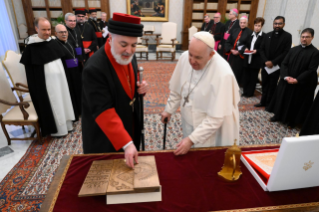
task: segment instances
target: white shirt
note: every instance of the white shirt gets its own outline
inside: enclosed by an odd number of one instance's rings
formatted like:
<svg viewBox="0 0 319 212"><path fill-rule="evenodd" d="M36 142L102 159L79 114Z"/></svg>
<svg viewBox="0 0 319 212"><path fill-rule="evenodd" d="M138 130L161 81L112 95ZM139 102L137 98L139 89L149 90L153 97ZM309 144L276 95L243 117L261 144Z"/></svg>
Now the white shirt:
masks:
<svg viewBox="0 0 319 212"><path fill-rule="evenodd" d="M251 36L253 36L252 42L251 43L250 50L254 50L254 46L256 41L258 37L258 36L262 36L262 31L261 31L256 35L254 31ZM251 64L252 56L253 55L249 55L248 62L248 64Z"/></svg>

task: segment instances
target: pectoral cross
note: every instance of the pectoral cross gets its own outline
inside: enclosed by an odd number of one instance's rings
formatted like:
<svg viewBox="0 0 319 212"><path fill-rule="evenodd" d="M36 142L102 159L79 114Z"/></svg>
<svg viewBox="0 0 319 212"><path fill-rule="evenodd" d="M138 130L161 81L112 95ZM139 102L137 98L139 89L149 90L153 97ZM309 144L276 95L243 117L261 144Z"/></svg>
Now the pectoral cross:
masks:
<svg viewBox="0 0 319 212"><path fill-rule="evenodd" d="M84 38L81 34L81 38L84 39Z"/></svg>
<svg viewBox="0 0 319 212"><path fill-rule="evenodd" d="M134 113L134 103L136 99L134 98L133 97L132 101L130 101L129 105L132 106L132 110Z"/></svg>
<svg viewBox="0 0 319 212"><path fill-rule="evenodd" d="M185 104L189 102L189 97L188 95L185 97L184 98L183 108L185 105Z"/></svg>
<svg viewBox="0 0 319 212"><path fill-rule="evenodd" d="M75 64L77 64L77 60L75 58L74 60Z"/></svg>

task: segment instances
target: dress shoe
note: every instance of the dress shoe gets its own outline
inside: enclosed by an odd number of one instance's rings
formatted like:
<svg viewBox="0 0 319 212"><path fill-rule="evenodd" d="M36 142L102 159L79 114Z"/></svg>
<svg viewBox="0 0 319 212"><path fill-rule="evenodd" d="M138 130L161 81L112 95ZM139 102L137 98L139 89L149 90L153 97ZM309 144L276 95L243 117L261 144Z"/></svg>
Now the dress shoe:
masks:
<svg viewBox="0 0 319 212"><path fill-rule="evenodd" d="M268 120L271 122L276 122L278 120L274 117L276 116L274 116Z"/></svg>
<svg viewBox="0 0 319 212"><path fill-rule="evenodd" d="M264 107L266 105L263 105L260 103L253 105L256 107Z"/></svg>

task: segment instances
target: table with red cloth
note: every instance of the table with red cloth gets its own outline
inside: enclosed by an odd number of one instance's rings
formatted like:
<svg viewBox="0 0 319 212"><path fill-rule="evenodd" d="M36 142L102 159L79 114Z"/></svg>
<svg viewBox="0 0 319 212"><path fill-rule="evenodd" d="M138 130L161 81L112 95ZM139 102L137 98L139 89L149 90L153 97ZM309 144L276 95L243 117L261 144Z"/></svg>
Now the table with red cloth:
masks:
<svg viewBox="0 0 319 212"><path fill-rule="evenodd" d="M138 156L149 155L155 155L161 187L162 185L162 202L134 203L128 204L106 205L106 196L78 197L78 194L91 165L94 160L104 160L120 158L124 158L123 153L111 153L65 156L62 160L60 166L51 185L46 198L41 207L41 211L69 212L100 211L117 211L121 212L128 211L189 211L193 212L208 211L256 211L273 210L280 211L284 210L295 211L315 211L319 210L319 187L273 192L265 192L258 183L246 167L241 162L241 169L243 174L237 182L226 182L217 175L223 165L226 147L216 147L212 148L192 149L187 155L181 156L175 156L172 150L145 152L140 152ZM280 145L270 145L266 146L249 146L241 147L243 151L278 148Z"/></svg>

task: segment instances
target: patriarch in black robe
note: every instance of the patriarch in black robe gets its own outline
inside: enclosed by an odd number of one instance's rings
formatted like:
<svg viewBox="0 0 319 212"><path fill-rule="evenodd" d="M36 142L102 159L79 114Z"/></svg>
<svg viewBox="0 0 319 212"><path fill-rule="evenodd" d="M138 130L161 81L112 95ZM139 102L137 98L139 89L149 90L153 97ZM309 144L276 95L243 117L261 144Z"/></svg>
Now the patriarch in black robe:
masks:
<svg viewBox="0 0 319 212"><path fill-rule="evenodd" d="M291 34L283 30L285 23L285 18L281 16L277 16L273 22L273 26L274 30L266 34L261 45L260 51L260 55L262 60L262 97L260 102L254 106L258 107L262 107L266 106L267 107L270 103L274 94L278 81L280 74L280 69L277 70L269 74L265 69L265 67L272 68L278 65L281 69L281 64L285 57L288 53L291 47L292 42L292 38Z"/></svg>
<svg viewBox="0 0 319 212"><path fill-rule="evenodd" d="M143 126L141 98L141 94L145 94L148 88L147 84L144 80L141 85L138 83L137 68L137 63L134 54L135 46L137 42L137 37L141 37L143 33L143 25L139 23L141 18L120 13L113 13L113 19L109 19L109 27L110 37L106 43L93 55L87 63L83 71L82 121L83 141L83 149L85 154L90 153L100 153L120 151L125 151L126 162L128 166L133 167L133 159L137 160L137 149L139 149L141 136L141 130Z"/></svg>
<svg viewBox="0 0 319 212"><path fill-rule="evenodd" d="M212 25L213 27L214 22L215 21L211 20L208 14L205 14L204 19L204 21L201 28L201 31L205 31L209 32L207 31L211 30Z"/></svg>
<svg viewBox="0 0 319 212"><path fill-rule="evenodd" d="M319 57L319 50L311 44L314 34L314 29L308 28L302 31L300 39L301 43L302 44L291 49L281 64L280 76L280 80L275 92L274 96L270 104L266 109L266 110L275 114L271 119L271 121L280 121L288 124L288 126L292 127L303 124L303 123L312 104L318 80L317 73Z"/></svg>
<svg viewBox="0 0 319 212"><path fill-rule="evenodd" d="M225 24L224 32L223 34L223 38L219 44L218 49L218 53L227 60L228 56L227 54L226 56L225 46L226 42L231 34L237 29L240 29L239 22L238 18L237 20L238 14L238 10L236 9L232 9L229 13L229 20Z"/></svg>
<svg viewBox="0 0 319 212"><path fill-rule="evenodd" d="M74 112L75 116L75 121L78 121L81 114L81 103L82 83L81 79L82 81L81 73L79 69L79 62L76 56L76 51L68 41L68 32L65 26L60 24L58 24L55 28L57 39L56 38L57 45L59 45L63 48L61 48L64 53L64 55L61 59L63 64L69 88L71 98ZM61 33L64 32L66 33Z"/></svg>
<svg viewBox="0 0 319 212"><path fill-rule="evenodd" d="M51 27L50 23L46 18L40 17L35 20L35 27L38 34L33 35L26 39L27 45L23 53L20 61L25 67L27 80L31 98L38 116L42 136L52 135L53 136L62 136L67 135L69 131L73 129L72 122L74 119L74 115L71 98L69 92L67 81L61 59L65 54L60 45L59 45L50 37L51 33Z"/></svg>
<svg viewBox="0 0 319 212"><path fill-rule="evenodd" d="M98 46L100 47L104 44L103 42L102 29L100 27L99 23L97 21L97 10L94 8L90 8L89 10L90 16L88 22L93 28L97 38Z"/></svg>
<svg viewBox="0 0 319 212"><path fill-rule="evenodd" d="M244 52L247 46L248 46L249 39L251 36L252 32L248 27L247 29L248 20L246 16L243 16L240 20L240 29L235 29L226 42L225 49L227 55L229 55L229 63L233 71L236 78L238 84L241 85L242 83L243 70L244 62Z"/></svg>
<svg viewBox="0 0 319 212"><path fill-rule="evenodd" d="M303 125L300 132L300 136L311 135L315 135L319 134L319 95L317 94L309 112Z"/></svg>
<svg viewBox="0 0 319 212"><path fill-rule="evenodd" d="M87 61L89 57L91 57L96 50L97 50L98 44L97 38L94 30L92 26L87 22L85 22L86 9L78 9L75 11L76 18L77 18L76 30L77 30L80 32L80 36L82 40L85 56L84 55L84 60Z"/></svg>
<svg viewBox="0 0 319 212"><path fill-rule="evenodd" d="M214 48L216 52L218 50L218 46L221 41L223 38L225 27L220 21L221 17L221 15L220 13L216 13L214 16L214 20L213 24L210 29L209 32L214 35L215 44Z"/></svg>
<svg viewBox="0 0 319 212"><path fill-rule="evenodd" d="M247 49L245 49L251 53L250 55L245 54L245 59L243 73L243 92L242 96L249 97L250 97L254 96L257 80L258 82L258 75L262 64L260 54L260 50L261 44L265 36L265 33L261 31L261 29L264 24L264 19L260 17L259 17L255 19L254 24L254 31L248 41Z"/></svg>

